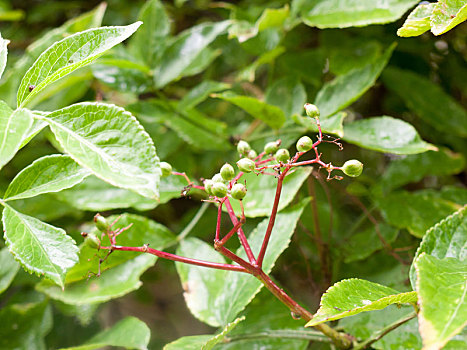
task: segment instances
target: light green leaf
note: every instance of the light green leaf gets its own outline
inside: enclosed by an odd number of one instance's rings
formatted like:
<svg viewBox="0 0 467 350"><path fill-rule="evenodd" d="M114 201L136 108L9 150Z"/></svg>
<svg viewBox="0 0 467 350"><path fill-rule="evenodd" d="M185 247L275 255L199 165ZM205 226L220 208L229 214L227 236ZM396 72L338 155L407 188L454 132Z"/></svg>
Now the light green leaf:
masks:
<svg viewBox="0 0 467 350"><path fill-rule="evenodd" d="M6 206L3 212L3 226L5 230L4 237L9 249L15 257L27 271L36 273L38 275L43 275L51 280L63 289L66 272L75 265L78 260L77 254L78 250L73 239L66 234L64 230L55 227L45 223L37 219L20 213L8 206Z"/></svg>
<svg viewBox="0 0 467 350"><path fill-rule="evenodd" d="M258 176L252 173L242 175L242 181L246 180L246 186L249 194L242 200L246 217L257 217L270 215L273 205L273 199L276 193L277 179L272 176ZM304 182L311 173L313 167L297 167L294 172L290 172L285 178L283 184L282 193L278 208L279 211L287 207L295 197ZM231 200L232 207L236 213L240 213L240 206L237 200Z"/></svg>
<svg viewBox="0 0 467 350"><path fill-rule="evenodd" d="M467 19L467 5L464 1L460 0L440 0L434 5L433 13L431 19L431 30L434 35L440 35L450 30L454 27L463 22Z"/></svg>
<svg viewBox="0 0 467 350"><path fill-rule="evenodd" d="M381 152L397 154L415 154L425 152L429 150L437 150L436 147L422 140L413 126L402 120L387 116L381 116L358 120L344 126L344 140L350 143L355 144L361 147Z"/></svg>
<svg viewBox="0 0 467 350"><path fill-rule="evenodd" d="M430 21L435 4L436 3L420 3L409 15L402 27L397 30L397 35L403 37L408 37L417 36L422 34L430 29Z"/></svg>
<svg viewBox="0 0 467 350"><path fill-rule="evenodd" d="M26 73L22 80L18 91L17 100L18 106L23 106L34 96L53 82L72 72L77 69L86 65L94 61L106 51L124 40L134 33L141 24L141 22L137 22L131 25L125 26L105 27L87 30L82 32L71 35L53 45L43 52Z"/></svg>
<svg viewBox="0 0 467 350"><path fill-rule="evenodd" d="M230 85L225 83L208 80L204 80L199 84L197 85L188 92L183 97L178 104L178 109L181 110L192 108L205 100L213 93L225 90L231 87Z"/></svg>
<svg viewBox="0 0 467 350"><path fill-rule="evenodd" d="M389 67L384 73L382 77L385 85L393 92L398 95L413 112L427 123L431 125L439 131L464 137L467 136L467 111L452 97L447 94L439 85L432 82L426 78L410 71Z"/></svg>
<svg viewBox="0 0 467 350"><path fill-rule="evenodd" d="M9 44L9 40L3 39L0 33L0 79L2 75L6 65L8 52L7 45Z"/></svg>
<svg viewBox="0 0 467 350"><path fill-rule="evenodd" d="M199 53L183 72L182 75L184 77L192 76L200 73L207 69L217 57L221 55L222 51L221 49L212 49L208 47Z"/></svg>
<svg viewBox="0 0 467 350"><path fill-rule="evenodd" d="M158 189L160 174L159 162L152 140L132 115L123 109L114 105L98 103L79 103L54 112L42 117L49 125L63 149L80 165L90 170L93 174L115 186L129 189L149 198L158 199Z"/></svg>
<svg viewBox="0 0 467 350"><path fill-rule="evenodd" d="M182 77L184 72L203 50L220 35L225 33L231 22L229 20L216 23L205 23L192 27L178 35L166 49L159 63L154 72L154 81L157 88L161 88L172 81Z"/></svg>
<svg viewBox="0 0 467 350"><path fill-rule="evenodd" d="M68 156L64 155L52 155L43 157L35 161L30 165L22 170L12 181L8 187L4 195L4 200L12 200L33 197L43 193L54 192L58 192L64 189L72 187L77 184L91 174L87 169L82 168Z"/></svg>
<svg viewBox="0 0 467 350"><path fill-rule="evenodd" d="M237 95L231 92L226 92L219 94L214 94L213 96L224 100L229 102L239 107L249 114L255 118L260 119L268 125L273 128L278 129L283 125L286 119L284 114L282 110L278 107L268 104L253 97L247 96L243 96Z"/></svg>
<svg viewBox="0 0 467 350"><path fill-rule="evenodd" d="M265 101L267 104L274 105L282 109L286 118L294 114L302 114L307 97L305 88L301 82L295 77L285 77L276 81L267 88L265 96Z"/></svg>
<svg viewBox="0 0 467 350"><path fill-rule="evenodd" d="M299 1L299 7L300 13L305 24L322 28L342 28L358 26L366 26L372 24L382 24L392 22L398 19L410 8L416 4L419 0L349 0L345 1L339 0L317 0L315 1Z"/></svg>
<svg viewBox="0 0 467 350"><path fill-rule="evenodd" d="M242 309L249 303L262 287L261 282L251 275L231 271L213 270L186 264L176 263L177 270L185 290L184 297L189 308L195 317L212 326L222 326L233 320ZM288 245L298 220L306 203L302 201L301 203L278 213L266 254L263 265L263 269L266 273L270 272L276 260ZM209 245L199 240L193 238L182 241L177 251L178 255L217 262L224 262L224 258ZM255 255L259 252L269 219L264 219L249 236L249 242ZM241 257L246 258L241 247L237 252Z"/></svg>
<svg viewBox="0 0 467 350"><path fill-rule="evenodd" d="M344 135L343 121L347 116L347 112L339 112L321 121L321 126L322 132L327 133L338 135L339 137L343 137ZM314 118L300 116L295 114L292 118L294 122L305 127L306 129L314 132L318 132L317 124Z"/></svg>
<svg viewBox="0 0 467 350"><path fill-rule="evenodd" d="M83 345L74 347L64 348L61 350L89 350L105 348L109 346L118 347L122 347L128 349L137 349L146 350L150 340L150 330L144 322L132 316L122 319L111 327L100 332L84 343Z"/></svg>
<svg viewBox="0 0 467 350"><path fill-rule="evenodd" d="M388 62L396 45L394 42L382 55L378 57L372 62L360 68L354 69L343 75L338 76L333 80L325 84L318 93L314 103L320 110L320 118L323 121L328 117L348 106L355 101L374 85L376 80Z"/></svg>
<svg viewBox="0 0 467 350"><path fill-rule="evenodd" d="M33 123L33 117L30 111L23 109L18 109L13 112L4 101L0 101L0 169L13 158L13 157L20 148L30 129Z"/></svg>
<svg viewBox="0 0 467 350"><path fill-rule="evenodd" d="M423 341L424 349L440 349L455 335L461 332L467 324L467 261L461 261L455 258L449 258L439 259L423 252L417 259L415 263L415 267L417 274L417 292L419 296L419 302L420 310L419 315L420 331Z"/></svg>
<svg viewBox="0 0 467 350"><path fill-rule="evenodd" d="M4 292L9 286L13 280L17 273L20 265L16 262L12 255L9 251L7 247L3 247L5 248L0 249L0 294Z"/></svg>
<svg viewBox="0 0 467 350"><path fill-rule="evenodd" d="M392 304L416 303L417 299L416 292L401 293L391 288L375 283L359 279L348 279L339 282L330 287L322 297L319 310L315 314L312 320L307 323L306 327L314 326L321 323L339 319L357 314L362 312L380 310Z"/></svg>

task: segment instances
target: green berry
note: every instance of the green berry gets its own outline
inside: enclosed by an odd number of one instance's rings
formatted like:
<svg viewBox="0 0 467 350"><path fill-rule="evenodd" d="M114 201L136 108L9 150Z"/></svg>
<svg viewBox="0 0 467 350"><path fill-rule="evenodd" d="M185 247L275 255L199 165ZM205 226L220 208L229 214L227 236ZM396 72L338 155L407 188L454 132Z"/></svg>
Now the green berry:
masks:
<svg viewBox="0 0 467 350"><path fill-rule="evenodd" d="M286 149L282 148L277 151L275 155L276 160L282 162L282 163L286 163L289 160L290 156L289 151Z"/></svg>
<svg viewBox="0 0 467 350"><path fill-rule="evenodd" d="M227 186L223 183L219 182L215 182L212 187L211 190L212 194L217 197L220 198L222 198L226 196L227 192Z"/></svg>
<svg viewBox="0 0 467 350"><path fill-rule="evenodd" d="M299 152L305 152L309 151L312 147L313 145L313 141L307 136L302 136L297 142L296 147Z"/></svg>
<svg viewBox="0 0 467 350"><path fill-rule="evenodd" d="M305 111L306 109L306 114L310 117L314 118L319 117L320 113L320 112L317 106L313 104L307 103L304 105Z"/></svg>
<svg viewBox="0 0 467 350"><path fill-rule="evenodd" d="M247 191L246 187L242 184L241 183L237 183L232 187L231 191L231 195L234 199L241 200L245 197Z"/></svg>
<svg viewBox="0 0 467 350"><path fill-rule="evenodd" d="M268 154L272 154L276 153L278 149L278 145L277 141L273 142L269 142L265 145L264 150L265 153Z"/></svg>
<svg viewBox="0 0 467 350"><path fill-rule="evenodd" d="M221 174L219 173L215 174L212 178L212 181L215 183L223 183L224 181L224 180Z"/></svg>
<svg viewBox="0 0 467 350"><path fill-rule="evenodd" d="M251 149L248 153L248 158L253 159L257 157L257 155L256 151L252 150Z"/></svg>
<svg viewBox="0 0 467 350"><path fill-rule="evenodd" d="M94 234L87 234L87 235L84 242L85 242L85 244L91 248L95 249L99 249L101 243L99 238Z"/></svg>
<svg viewBox="0 0 467 350"><path fill-rule="evenodd" d="M169 163L165 162L161 162L160 165L160 166L162 173L162 177L166 177L171 175L172 173L172 167Z"/></svg>
<svg viewBox="0 0 467 350"><path fill-rule="evenodd" d="M214 183L213 181L208 179L204 181L204 186L205 190L208 195L212 195L212 187Z"/></svg>
<svg viewBox="0 0 467 350"><path fill-rule="evenodd" d="M229 164L227 163L223 165L220 171L220 173L223 179L227 181L232 180L235 176L235 172L234 168Z"/></svg>
<svg viewBox="0 0 467 350"><path fill-rule="evenodd" d="M356 160L349 160L344 163L342 170L347 176L353 177L357 177L362 174L363 169L363 165L360 161Z"/></svg>
<svg viewBox="0 0 467 350"><path fill-rule="evenodd" d="M237 145L237 151L242 155L247 155L249 151L250 153L251 148L249 144L246 141L240 140Z"/></svg>
<svg viewBox="0 0 467 350"><path fill-rule="evenodd" d="M255 162L250 159L246 158L242 158L236 163L240 171L247 173L254 171L256 167L255 164Z"/></svg>
<svg viewBox="0 0 467 350"><path fill-rule="evenodd" d="M104 217L99 214L94 215L94 219L95 225L98 230L102 232L107 232L110 228L110 226Z"/></svg>

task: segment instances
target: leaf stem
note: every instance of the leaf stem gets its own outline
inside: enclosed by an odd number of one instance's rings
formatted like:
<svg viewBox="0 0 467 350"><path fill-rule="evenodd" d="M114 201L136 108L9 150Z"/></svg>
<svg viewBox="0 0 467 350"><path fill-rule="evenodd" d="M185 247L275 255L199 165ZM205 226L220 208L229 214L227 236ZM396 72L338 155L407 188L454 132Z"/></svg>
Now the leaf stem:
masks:
<svg viewBox="0 0 467 350"><path fill-rule="evenodd" d="M209 206L209 204L207 203L203 203L200 208L190 222L179 235L178 235L176 240L179 242L183 240L191 231L196 225L201 218L202 217Z"/></svg>
<svg viewBox="0 0 467 350"><path fill-rule="evenodd" d="M321 333L309 330L297 330L279 329L277 330L270 330L261 332L244 334L234 336L226 338L225 342L230 343L239 341L259 339L273 339L277 338L282 339L299 339L312 341L323 342L328 342L332 341Z"/></svg>

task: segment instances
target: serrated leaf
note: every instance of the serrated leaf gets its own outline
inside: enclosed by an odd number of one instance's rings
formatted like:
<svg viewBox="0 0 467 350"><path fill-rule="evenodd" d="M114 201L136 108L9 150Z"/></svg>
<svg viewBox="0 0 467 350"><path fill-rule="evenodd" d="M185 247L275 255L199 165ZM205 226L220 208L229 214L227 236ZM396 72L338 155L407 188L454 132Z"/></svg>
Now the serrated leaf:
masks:
<svg viewBox="0 0 467 350"><path fill-rule="evenodd" d="M314 314L313 319L306 324L307 328L321 323L339 319L357 314L362 312L380 310L392 304L416 303L417 299L417 292L400 293L393 289L379 284L359 279L348 279L339 282L330 287L322 297L319 310Z"/></svg>
<svg viewBox="0 0 467 350"><path fill-rule="evenodd" d="M436 3L420 3L409 15L401 28L398 28L397 35L403 37L408 37L417 36L422 34L430 29L430 21L431 17L435 4Z"/></svg>
<svg viewBox="0 0 467 350"><path fill-rule="evenodd" d="M159 63L155 68L154 75L154 81L157 88L161 88L172 81L182 77L184 72L203 50L220 35L224 33L232 22L228 21L213 23L204 23L193 27L179 34L165 50L162 58Z"/></svg>
<svg viewBox="0 0 467 350"><path fill-rule="evenodd" d="M252 116L256 118L261 120L271 127L277 129L281 127L284 123L286 119L284 114L282 110L278 107L268 104L253 97L247 96L243 96L237 95L231 92L224 92L226 93L214 94L213 97L219 98L229 102L239 107Z"/></svg>
<svg viewBox="0 0 467 350"><path fill-rule="evenodd" d="M94 61L106 51L124 40L134 33L141 24L140 21L128 26L102 27L101 28L91 29L71 35L53 45L41 54L24 76L18 90L17 100L18 106L23 106L34 96L53 82L74 71Z"/></svg>
<svg viewBox="0 0 467 350"><path fill-rule="evenodd" d="M79 346L64 348L61 350L89 350L105 348L109 346L118 347L122 347L128 349L138 349L143 350L147 349L151 336L149 327L142 321L135 317L130 316L123 319L114 324L113 326L102 331L97 334L83 344Z"/></svg>
<svg viewBox="0 0 467 350"><path fill-rule="evenodd" d="M43 193L54 192L58 192L64 189L72 187L86 178L91 173L86 169L82 168L68 156L64 155L49 155L36 160L30 165L22 170L12 181L8 187L4 195L4 200L13 200L33 197Z"/></svg>
<svg viewBox="0 0 467 350"><path fill-rule="evenodd" d="M262 286L261 282L251 275L235 272L202 268L190 265L175 263L185 291L184 296L187 304L193 315L202 321L212 326L220 326L225 325L236 317L260 290ZM278 213L275 224L264 260L263 269L266 274L270 272L276 260L289 243L297 222L306 203L302 201L301 203ZM225 262L223 257L207 244L197 239L192 238L183 241L177 250L177 254L215 262ZM269 219L264 219L249 236L249 241L254 254L258 254ZM239 248L237 254L244 258L243 248ZM215 309L211 305L216 305Z"/></svg>
<svg viewBox="0 0 467 350"><path fill-rule="evenodd" d="M387 116L381 116L358 120L344 126L344 140L350 143L355 144L361 147L381 152L397 154L415 154L424 152L430 150L437 150L436 147L422 140L413 126L402 120Z"/></svg>
<svg viewBox="0 0 467 350"><path fill-rule="evenodd" d="M9 251L7 247L0 249L0 294L4 292L9 286L18 272L20 265L15 260L12 255Z"/></svg>
<svg viewBox="0 0 467 350"><path fill-rule="evenodd" d="M420 310L419 315L420 331L423 341L424 349L440 349L455 335L461 332L463 328L467 325L467 319L465 316L467 313L467 261L462 261L455 258L449 258L439 259L423 252L417 259L415 263L415 267L417 274L417 292L419 296L419 302Z"/></svg>
<svg viewBox="0 0 467 350"><path fill-rule="evenodd" d="M90 170L93 174L115 186L132 190L148 198L158 199L158 188L160 176L159 162L152 140L139 123L130 113L119 107L113 105L98 103L80 103L56 111L42 117L50 126L55 136L65 151L80 165Z"/></svg>
<svg viewBox="0 0 467 350"><path fill-rule="evenodd" d="M21 147L24 140L27 136L33 122L33 117L31 112L25 109L19 109L12 111L5 102L0 101L0 169L13 158L16 153Z"/></svg>
<svg viewBox="0 0 467 350"><path fill-rule="evenodd" d="M252 173L242 175L242 181L246 181L246 185L248 192L247 196L242 200L246 217L257 217L270 215L273 205L273 199L276 193L277 179L272 176L258 176ZM291 202L301 187L303 183L311 173L313 167L297 167L294 171L289 173L284 179L282 193L278 208L279 211L287 207ZM231 205L235 212L240 213L240 204L235 200L231 200Z"/></svg>
<svg viewBox="0 0 467 350"><path fill-rule="evenodd" d="M372 24L382 24L392 22L398 19L410 8L416 4L419 0L352 0L348 1L334 0L318 0L314 1L304 1L298 2L300 13L305 24L322 28L340 28L364 26Z"/></svg>
<svg viewBox="0 0 467 350"><path fill-rule="evenodd" d="M4 71L6 65L8 52L7 45L9 44L9 40L3 39L0 33L0 78L1 78Z"/></svg>
<svg viewBox="0 0 467 350"><path fill-rule="evenodd" d="M463 22L467 19L467 5L465 1L451 0L439 0L434 6L432 15L431 20L431 30L434 35L440 35L450 30L454 27Z"/></svg>
<svg viewBox="0 0 467 350"><path fill-rule="evenodd" d="M78 260L77 254L78 250L73 239L66 234L64 230L55 227L45 223L37 219L20 213L8 206L7 205L3 211L3 225L5 230L4 237L9 249L20 263L27 271L36 273L38 275L43 275L51 280L62 288L64 287L64 282L67 271L73 267Z"/></svg>
<svg viewBox="0 0 467 350"><path fill-rule="evenodd" d="M363 67L354 69L345 74L339 76L324 85L318 93L314 103L320 110L320 118L323 121L340 110L348 106L355 101L374 85L376 80L388 62L396 45L392 44L382 55Z"/></svg>

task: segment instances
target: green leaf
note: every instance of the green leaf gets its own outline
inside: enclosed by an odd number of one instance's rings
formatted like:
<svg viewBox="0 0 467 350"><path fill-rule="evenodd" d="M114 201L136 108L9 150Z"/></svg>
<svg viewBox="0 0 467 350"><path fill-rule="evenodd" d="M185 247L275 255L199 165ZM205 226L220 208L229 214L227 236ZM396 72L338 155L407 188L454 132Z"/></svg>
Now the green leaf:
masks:
<svg viewBox="0 0 467 350"><path fill-rule="evenodd" d="M398 19L410 8L416 4L419 0L352 0L348 1L334 0L317 0L315 1L299 1L299 7L300 13L305 24L322 28L342 28L358 26L366 26L372 24L382 24L392 22Z"/></svg>
<svg viewBox="0 0 467 350"><path fill-rule="evenodd" d="M183 97L178 104L178 110L186 110L194 107L208 98L210 94L228 89L230 85L225 83L208 80L203 80L202 82L194 87L187 93Z"/></svg>
<svg viewBox="0 0 467 350"><path fill-rule="evenodd" d="M270 215L273 205L273 199L275 195L277 184L277 179L272 176L258 176L252 173L242 175L242 181L246 181L248 193L244 199L242 200L246 217L257 217ZM278 208L279 211L287 207L295 197L304 182L311 174L312 167L297 167L295 171L288 174L284 179L282 193ZM240 213L240 204L235 200L231 200L231 205L236 213Z"/></svg>
<svg viewBox="0 0 467 350"><path fill-rule="evenodd" d="M18 264L10 253L7 247L0 249L0 294L4 292L9 286L13 280L17 273L20 265Z"/></svg>
<svg viewBox="0 0 467 350"><path fill-rule="evenodd" d="M339 137L343 137L344 135L343 121L347 116L347 112L339 112L321 121L321 126L322 132L327 133L338 135ZM314 118L304 117L296 114L291 116L295 123L304 126L308 130L315 132L318 132L317 124Z"/></svg>
<svg viewBox="0 0 467 350"><path fill-rule="evenodd" d="M18 109L13 112L4 101L0 101L0 169L13 158L13 157L20 148L33 123L33 117L30 111L23 109Z"/></svg>
<svg viewBox="0 0 467 350"><path fill-rule="evenodd" d="M83 345L74 347L64 348L61 350L90 350L104 348L110 346L121 347L128 349L137 349L146 350L148 346L151 334L150 335L150 330L144 322L132 316L122 319L111 327L100 332L84 343Z"/></svg>
<svg viewBox="0 0 467 350"><path fill-rule="evenodd" d="M213 270L186 264L176 263L177 270L185 290L184 296L187 304L193 315L202 321L212 326L220 326L225 325L236 317L239 312L249 303L262 287L261 282L251 275L231 271ZM263 265L264 273L269 273L278 257L288 245L298 220L306 203L302 201L301 203L278 213ZM192 238L182 241L177 251L178 255L217 262L225 262L223 257L207 244L199 240ZM269 219L264 219L249 236L250 245L255 255L259 252ZM243 248L239 248L237 254L244 258ZM216 305L215 309L211 305Z"/></svg>
<svg viewBox="0 0 467 350"><path fill-rule="evenodd" d="M467 111L452 97L447 94L439 85L432 82L426 78L410 71L389 67L383 74L383 82L391 91L398 95L413 112L427 123L431 125L439 131L464 137L467 136Z"/></svg>
<svg viewBox="0 0 467 350"><path fill-rule="evenodd" d="M270 105L274 105L282 109L285 116L290 116L294 114L302 114L307 97L305 88L301 82L295 77L283 77L267 87L265 98L265 102Z"/></svg>
<svg viewBox="0 0 467 350"><path fill-rule="evenodd" d="M94 77L109 87L118 91L129 93L139 94L145 92L151 84L151 80L148 76L149 69L144 66L138 65L131 61L124 59L112 58L114 59L102 59L97 63L92 66L92 70Z"/></svg>
<svg viewBox="0 0 467 350"><path fill-rule="evenodd" d="M315 314L312 320L307 323L306 327L314 326L321 323L339 319L357 314L362 312L380 310L392 304L416 303L417 299L417 292L400 293L393 289L379 284L359 279L348 279L339 282L330 287L322 297L319 310Z"/></svg>
<svg viewBox="0 0 467 350"><path fill-rule="evenodd" d="M408 37L417 36L422 34L430 29L430 21L435 4L436 3L420 3L409 15L402 27L397 30L397 35L403 37Z"/></svg>
<svg viewBox="0 0 467 350"><path fill-rule="evenodd" d="M35 161L30 165L22 170L12 181L5 192L4 200L12 200L33 197L43 193L54 192L58 192L64 189L72 187L86 178L90 173L87 169L83 169L68 156L64 155L53 155L43 157Z"/></svg>
<svg viewBox="0 0 467 350"><path fill-rule="evenodd" d="M344 126L344 140L350 143L355 144L363 148L369 149L381 152L397 154L415 154L425 152L429 150L437 150L436 147L422 140L413 126L402 120L387 116L375 117L358 120Z"/></svg>
<svg viewBox="0 0 467 350"><path fill-rule="evenodd" d="M172 81L182 77L184 72L203 50L220 35L225 33L231 22L229 20L215 23L205 23L192 27L178 35L166 49L159 63L154 72L154 81L157 88L161 88Z"/></svg>
<svg viewBox="0 0 467 350"><path fill-rule="evenodd" d="M443 199L437 192L430 190L421 190L416 192L397 191L383 197L375 199L376 202L381 211L383 216L388 223L399 228L405 228L413 235L417 237L422 237L429 228L450 214L459 209L459 205L450 201ZM403 203L410 203L410 205L400 205Z"/></svg>
<svg viewBox="0 0 467 350"><path fill-rule="evenodd" d="M9 44L9 40L3 39L0 33L0 79L2 75L6 66L8 52L7 45Z"/></svg>
<svg viewBox="0 0 467 350"><path fill-rule="evenodd" d="M148 198L158 199L158 189L160 174L159 161L152 140L132 115L123 109L114 105L98 103L80 103L56 111L42 117L50 126L55 136L65 151L80 165L88 169L95 175L112 185L132 190Z"/></svg>
<svg viewBox="0 0 467 350"><path fill-rule="evenodd" d="M36 273L38 275L43 275L51 280L63 289L66 272L75 265L78 260L77 254L78 250L73 239L66 234L64 230L55 227L45 223L37 219L20 213L8 206L6 206L3 212L3 224L5 231L4 237L9 249L15 257L27 271Z"/></svg>
<svg viewBox="0 0 467 350"><path fill-rule="evenodd" d="M467 257L465 248L467 244L467 206L465 206L459 210L438 223L427 231L415 255L414 262L417 260L417 257L424 253L435 257L439 259L450 258L456 258L460 260L465 260ZM412 264L410 275L412 285L415 289L416 285L415 266Z"/></svg>
<svg viewBox="0 0 467 350"><path fill-rule="evenodd" d="M124 40L134 33L142 22L137 22L128 26L105 27L87 30L82 32L71 35L53 45L43 52L26 73L22 80L18 91L17 100L18 106L23 106L34 96L53 82L74 71L94 61L106 51Z"/></svg>
<svg viewBox="0 0 467 350"><path fill-rule="evenodd" d="M431 19L431 30L434 35L440 35L450 30L454 27L463 22L467 19L467 5L465 1L453 0L439 0L435 5L433 11Z"/></svg>
<svg viewBox="0 0 467 350"><path fill-rule="evenodd" d="M268 125L273 128L278 129L283 125L286 119L284 114L282 110L278 107L268 104L253 97L247 96L243 96L237 95L231 92L226 92L224 93L211 95L214 97L222 99L231 103L239 107L249 114L255 118L260 119Z"/></svg>
<svg viewBox="0 0 467 350"><path fill-rule="evenodd" d="M262 54L252 63L243 69L238 73L236 77L236 81L247 81L252 82L255 80L256 70L261 66L265 64L273 64L276 58L281 55L287 50L282 46L278 46L269 51Z"/></svg>
<svg viewBox="0 0 467 350"><path fill-rule="evenodd" d="M339 76L324 85L318 93L314 103L320 110L320 119L324 120L352 103L365 93L368 89L372 87L384 68L387 64L396 45L394 42L382 55L378 57L372 62L360 68L354 69L345 74Z"/></svg>
<svg viewBox="0 0 467 350"><path fill-rule="evenodd" d="M420 331L423 341L424 348L429 349L440 349L455 335L461 332L463 328L467 325L467 318L465 317L467 313L467 261L461 261L455 258L449 258L439 259L423 252L417 259L415 263L415 267L417 274L417 292L419 296L419 302L420 310L419 315Z"/></svg>

